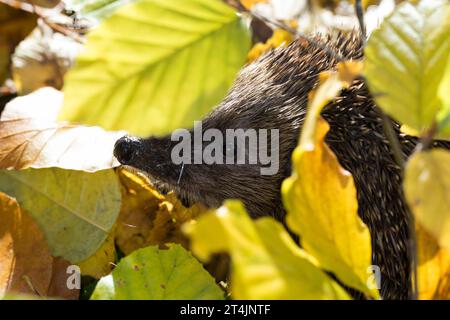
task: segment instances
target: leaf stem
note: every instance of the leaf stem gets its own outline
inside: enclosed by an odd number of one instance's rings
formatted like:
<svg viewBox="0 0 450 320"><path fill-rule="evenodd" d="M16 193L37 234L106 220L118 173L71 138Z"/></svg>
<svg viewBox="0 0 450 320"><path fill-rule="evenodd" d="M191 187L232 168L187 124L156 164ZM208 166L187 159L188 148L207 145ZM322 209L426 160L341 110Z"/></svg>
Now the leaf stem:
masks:
<svg viewBox="0 0 450 320"><path fill-rule="evenodd" d="M364 20L364 13L361 0L356 0L355 3L355 10L358 20L360 28L361 35L363 43L365 44L367 37L367 35Z"/></svg>

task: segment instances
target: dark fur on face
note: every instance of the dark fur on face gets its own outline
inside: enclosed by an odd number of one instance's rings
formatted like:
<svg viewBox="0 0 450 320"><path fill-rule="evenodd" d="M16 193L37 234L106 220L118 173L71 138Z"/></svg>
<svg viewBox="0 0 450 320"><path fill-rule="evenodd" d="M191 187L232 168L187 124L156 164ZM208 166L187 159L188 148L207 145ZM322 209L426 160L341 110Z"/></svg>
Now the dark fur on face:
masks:
<svg viewBox="0 0 450 320"><path fill-rule="evenodd" d="M259 171L260 165L184 165L174 165L171 160L171 150L174 145L169 136L161 138L152 137L145 139L123 138L116 143L115 154L120 162L143 171L164 187L175 191L186 204L199 202L209 207L218 207L225 199L234 198L243 200L252 217L271 215L283 222L285 214L280 195L281 182L291 173L291 154L297 143L305 115L308 93L317 85L318 73L333 68L337 62L324 51L316 48L301 40L296 40L286 48L275 49L251 64L242 69L229 93L222 103L203 119L203 129L216 128L221 130L237 128L280 129L279 172L272 176L262 176ZM359 80L326 107L322 114L332 127L326 138L326 142L337 156L342 166L353 174L357 191L360 218L368 225L372 236L373 264L380 266L382 275L382 296L386 299L404 299L409 297L411 289L408 249L408 218L401 185L401 172L395 162L385 135L378 111L363 81ZM336 37L318 38L348 59L362 58L361 41L354 35L346 36L340 35ZM406 158L413 150L417 140L399 133L399 126L393 122ZM450 143L436 142L438 146L450 148Z"/></svg>

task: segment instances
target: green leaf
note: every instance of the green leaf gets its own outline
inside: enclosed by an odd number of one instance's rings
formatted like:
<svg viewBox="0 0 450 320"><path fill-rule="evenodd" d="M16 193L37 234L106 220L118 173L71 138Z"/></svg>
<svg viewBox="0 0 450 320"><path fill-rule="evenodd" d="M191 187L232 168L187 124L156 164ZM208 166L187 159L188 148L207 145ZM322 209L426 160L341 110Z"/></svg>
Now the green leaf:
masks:
<svg viewBox="0 0 450 320"><path fill-rule="evenodd" d="M115 296L114 279L112 275L108 275L103 277L98 281L98 282L93 293L92 294L90 298L92 300L114 300Z"/></svg>
<svg viewBox="0 0 450 320"><path fill-rule="evenodd" d="M234 299L351 299L342 287L324 272L320 268L316 260L307 252L296 245L282 225L273 219L268 217L261 218L255 221L250 218L241 202L234 200L228 200L219 209L201 216L196 223L185 225L185 230L191 238L191 248L196 255L206 262L213 253L228 252L232 259L231 272L231 294Z"/></svg>
<svg viewBox="0 0 450 320"><path fill-rule="evenodd" d="M446 139L450 140L450 53L447 60L447 65L445 71L439 90L439 95L441 102L443 106L438 116L439 132L446 137Z"/></svg>
<svg viewBox="0 0 450 320"><path fill-rule="evenodd" d="M432 150L413 154L408 161L405 170L405 177L404 184L405 196L417 222L434 238L441 247L450 250L450 152L443 149L437 148Z"/></svg>
<svg viewBox="0 0 450 320"><path fill-rule="evenodd" d="M137 135L164 134L181 127L190 127L222 99L245 60L250 42L249 34L234 10L218 0L142 0L118 10L89 35L85 50L78 58L76 67L67 74L64 88L65 100L60 119L102 126L107 129L121 128Z"/></svg>
<svg viewBox="0 0 450 320"><path fill-rule="evenodd" d="M53 256L61 256L73 263L80 262L95 253L105 240L117 217L120 209L121 197L118 180L113 170L105 170L91 173L54 168L50 169L30 169L19 171L0 170L0 191L16 198L19 203L36 221L46 236L51 252Z"/></svg>
<svg viewBox="0 0 450 320"><path fill-rule="evenodd" d="M435 120L441 104L438 94L440 83L443 76L450 49L450 3L445 0L424 0L414 7L411 3L405 2L398 6L394 13L384 21L379 29L374 31L369 40L365 50L366 63L364 72L370 89L378 105L388 114L403 124L419 132L430 127Z"/></svg>
<svg viewBox="0 0 450 320"><path fill-rule="evenodd" d="M160 250L156 245L137 250L121 260L113 271L111 276L104 277L99 281L91 299L96 300L116 299L120 300L129 299L135 300L162 299L168 300L179 299L224 299L224 293L216 284L214 280L196 259L180 245L173 244L166 250Z"/></svg>
<svg viewBox="0 0 450 320"><path fill-rule="evenodd" d="M288 226L300 236L302 247L309 253L314 256L325 270L332 272L345 284L375 298L380 298L374 282L368 282L369 276L368 269L372 263L372 250L370 233L368 228L362 221L358 215L358 205L353 177L350 173L341 167L335 155L328 147L325 142L325 137L329 129L328 123L316 114L308 114L308 118L314 120L305 123L299 146L294 151L292 157L293 172L291 177L287 178L282 185L283 202L288 213L286 219ZM308 133L315 138L311 143L303 137Z"/></svg>

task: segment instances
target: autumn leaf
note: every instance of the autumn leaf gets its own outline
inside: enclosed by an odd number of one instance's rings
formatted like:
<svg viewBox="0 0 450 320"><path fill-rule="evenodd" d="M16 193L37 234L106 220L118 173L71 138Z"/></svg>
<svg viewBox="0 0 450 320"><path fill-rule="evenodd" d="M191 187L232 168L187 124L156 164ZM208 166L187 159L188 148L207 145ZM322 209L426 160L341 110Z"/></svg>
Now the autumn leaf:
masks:
<svg viewBox="0 0 450 320"><path fill-rule="evenodd" d="M414 5L408 1L399 5L393 13L381 23L380 27L372 33L364 50L366 60L364 73L369 88L378 106L399 122L418 132L430 128L442 106L438 93L450 51L450 3L445 0L423 0Z"/></svg>
<svg viewBox="0 0 450 320"><path fill-rule="evenodd" d="M276 48L280 46L286 46L290 44L293 40L294 36L288 31L281 29L275 29L271 37L264 43L256 43L253 47L249 52L247 56L247 62L251 62L257 59L261 56L266 52L272 49Z"/></svg>
<svg viewBox="0 0 450 320"><path fill-rule="evenodd" d="M185 208L172 192L165 196L156 191L149 181L144 177L133 173L121 167L117 172L122 185L122 205L121 210L117 224L116 241L118 246L125 254L129 254L135 250L141 248L151 245L161 245L171 242L181 244L186 247L188 246L187 239L181 231L181 226L186 222L202 214L206 209L200 205L196 204L189 208Z"/></svg>
<svg viewBox="0 0 450 320"><path fill-rule="evenodd" d="M93 255L77 264L79 266L83 275L88 275L94 278L99 279L104 276L110 273L115 265L114 263L116 259L115 239L116 233L116 227L113 227L105 241L102 245Z"/></svg>
<svg viewBox="0 0 450 320"><path fill-rule="evenodd" d="M16 169L57 167L67 169L72 169L92 172L113 167L119 165L118 161L112 156L114 144L126 132L107 132L98 127L88 127L71 125L66 123L57 123L56 118L62 105L63 97L62 93L52 88L43 88L33 93L16 99L8 103L0 119L0 168L12 168Z"/></svg>
<svg viewBox="0 0 450 320"><path fill-rule="evenodd" d="M418 286L418 297L423 300L438 299L450 299L450 251L440 248L433 236L427 233L418 223L416 226L416 237L418 266L417 270Z"/></svg>
<svg viewBox="0 0 450 320"><path fill-rule="evenodd" d="M437 148L432 150L416 153L411 156L408 161L405 170L404 189L406 199L414 215L416 220L437 242L441 247L450 250L450 152L446 150Z"/></svg>
<svg viewBox="0 0 450 320"><path fill-rule="evenodd" d="M372 253L370 232L367 227L358 216L358 206L355 187L352 175L341 167L336 157L326 144L324 140L330 126L320 116L321 109L344 88L349 86L361 69L361 64L357 62L339 64L337 72L322 73L320 86L310 94L308 110L299 145L294 151L292 156L293 170L292 176L284 181L282 187L283 201L287 211L287 225L300 236L302 246L307 252L315 257L323 268L336 274L339 279L349 286L357 289L375 298L379 298L379 293L374 287L369 288L367 284L368 275L367 271L371 264Z"/></svg>
<svg viewBox="0 0 450 320"><path fill-rule="evenodd" d="M362 61L345 61L337 64L336 71L326 71L319 74L319 84L317 88L310 92L309 96L306 119L302 131L300 144L306 149L312 149L316 143L316 130L317 120L323 108L339 94L342 89L348 88L356 77L361 73L363 66Z"/></svg>
<svg viewBox="0 0 450 320"><path fill-rule="evenodd" d="M266 3L269 1L267 0L240 0L241 3L245 8L250 9L254 6L259 3Z"/></svg>
<svg viewBox="0 0 450 320"><path fill-rule="evenodd" d="M137 250L121 260L110 276L101 279L98 284L91 298L93 300L121 300L126 299L137 300L158 299L162 300L187 299L223 299L224 293L198 261L180 245L172 244L166 250L161 250L156 245Z"/></svg>
<svg viewBox="0 0 450 320"><path fill-rule="evenodd" d="M301 144L293 153L293 162L294 168L293 175L284 181L282 187L283 200L287 211L287 225L300 236L302 247L308 252L318 259L321 266L327 270L332 272L347 285L363 292L375 298L379 297L376 289L369 289L366 283L368 278L367 270L371 264L371 258L372 254L370 233L367 227L360 219L357 212L358 206L353 178L350 173L346 171L340 166L336 157L324 142L325 136L329 129L328 125L321 117L317 123L316 134L316 143L312 149Z"/></svg>
<svg viewBox="0 0 450 320"><path fill-rule="evenodd" d="M105 240L115 222L119 213L121 198L117 178L112 170L105 170L91 173L53 168L51 169L30 169L18 171L10 170L0 170L0 191L16 198L22 208L26 210L35 220L44 233L51 252L53 256L60 256L75 264L82 261L95 253Z"/></svg>
<svg viewBox="0 0 450 320"><path fill-rule="evenodd" d="M241 203L234 200L227 200L221 208L202 216L195 222L188 224L184 227L192 242L191 247L193 252L203 261L207 261L213 253L228 252L232 258L231 286L230 291L233 299L350 299L345 290L320 269L315 259L295 244L281 224L269 217L261 218L255 221L251 220Z"/></svg>
<svg viewBox="0 0 450 320"><path fill-rule="evenodd" d="M38 226L33 220L18 204L14 199L2 193L0 193L0 234L0 277L0 300L6 294L25 294L39 296L64 297L68 299L74 299L78 298L78 290L72 290L68 288L65 281L67 277L66 269L68 262L61 259L56 259L51 256L44 235ZM61 281L54 281L59 277Z"/></svg>

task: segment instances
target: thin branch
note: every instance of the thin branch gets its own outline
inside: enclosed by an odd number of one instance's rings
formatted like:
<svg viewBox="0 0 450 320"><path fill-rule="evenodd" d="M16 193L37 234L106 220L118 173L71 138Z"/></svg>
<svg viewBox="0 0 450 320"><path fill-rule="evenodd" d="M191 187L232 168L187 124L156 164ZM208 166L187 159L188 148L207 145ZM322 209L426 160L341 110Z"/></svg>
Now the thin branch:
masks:
<svg viewBox="0 0 450 320"><path fill-rule="evenodd" d="M48 16L43 12L42 8L30 3L22 2L15 0L0 0L0 2L13 8L27 12L35 15L42 19L43 22L47 25L54 31L62 34L73 39L78 42L83 44L84 40L79 34L71 30L66 27L56 23L50 21Z"/></svg>
<svg viewBox="0 0 450 320"><path fill-rule="evenodd" d="M366 42L367 36L366 29L364 21L364 11L362 5L362 1L360 0L356 0L355 3L355 10L358 20L360 28L361 36L364 44Z"/></svg>

